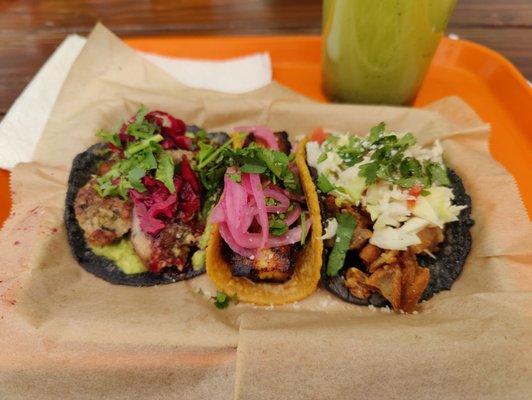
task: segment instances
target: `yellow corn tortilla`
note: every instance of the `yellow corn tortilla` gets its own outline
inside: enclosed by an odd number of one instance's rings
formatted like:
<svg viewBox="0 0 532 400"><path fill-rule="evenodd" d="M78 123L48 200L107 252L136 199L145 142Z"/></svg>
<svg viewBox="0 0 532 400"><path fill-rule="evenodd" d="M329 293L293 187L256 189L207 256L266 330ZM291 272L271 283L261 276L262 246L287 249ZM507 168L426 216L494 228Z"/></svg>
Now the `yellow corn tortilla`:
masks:
<svg viewBox="0 0 532 400"><path fill-rule="evenodd" d="M307 297L315 291L319 282L322 263L323 244L321 240L322 232L321 217L317 192L306 164L306 154L305 147L308 137L299 144L295 159L300 175L301 184L305 195L312 223L311 234L303 248L299 251L294 273L289 281L282 283L256 283L246 278L233 276L229 265L222 256L222 250L223 240L219 233L217 223L213 227L206 251L206 270L209 277L220 290L230 296L237 296L239 301L254 303L260 305L279 305L301 300Z"/></svg>

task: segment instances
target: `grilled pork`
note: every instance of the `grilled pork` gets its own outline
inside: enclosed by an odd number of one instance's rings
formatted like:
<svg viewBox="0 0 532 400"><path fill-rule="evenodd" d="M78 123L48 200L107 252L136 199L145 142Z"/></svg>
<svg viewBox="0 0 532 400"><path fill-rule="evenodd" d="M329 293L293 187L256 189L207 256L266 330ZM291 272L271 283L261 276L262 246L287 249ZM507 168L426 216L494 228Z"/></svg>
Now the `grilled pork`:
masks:
<svg viewBox="0 0 532 400"><path fill-rule="evenodd" d="M74 204L74 208L77 221L85 233L86 240L93 245L102 246L112 243L126 234L131 229L132 219L132 205L131 201L116 197L102 197L95 191L95 179L92 179L78 191Z"/></svg>

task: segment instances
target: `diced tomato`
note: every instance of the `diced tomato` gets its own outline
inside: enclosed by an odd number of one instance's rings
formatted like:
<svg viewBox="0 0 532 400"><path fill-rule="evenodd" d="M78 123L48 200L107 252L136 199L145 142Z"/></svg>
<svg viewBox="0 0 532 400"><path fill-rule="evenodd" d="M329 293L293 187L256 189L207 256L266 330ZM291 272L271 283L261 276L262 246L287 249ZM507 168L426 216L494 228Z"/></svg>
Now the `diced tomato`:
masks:
<svg viewBox="0 0 532 400"><path fill-rule="evenodd" d="M409 190L408 194L416 198L412 199L408 199L407 201L407 205L408 209L412 209L416 204L417 198L420 194L422 190L421 184L417 183Z"/></svg>
<svg viewBox="0 0 532 400"><path fill-rule="evenodd" d="M321 144L327 137L329 135L322 129L324 128L319 127L314 130L311 135L311 139Z"/></svg>
<svg viewBox="0 0 532 400"><path fill-rule="evenodd" d="M409 190L409 195L416 197L418 197L422 190L421 184L417 183Z"/></svg>

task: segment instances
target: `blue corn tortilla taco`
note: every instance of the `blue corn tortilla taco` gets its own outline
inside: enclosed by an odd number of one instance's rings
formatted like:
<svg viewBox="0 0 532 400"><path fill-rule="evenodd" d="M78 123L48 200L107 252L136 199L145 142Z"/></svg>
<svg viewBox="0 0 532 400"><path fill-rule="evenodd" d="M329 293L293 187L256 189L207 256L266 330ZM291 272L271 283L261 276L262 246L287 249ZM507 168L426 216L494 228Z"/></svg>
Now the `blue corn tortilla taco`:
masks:
<svg viewBox="0 0 532 400"><path fill-rule="evenodd" d="M208 133L195 126L188 126L182 121L165 112L151 111L142 106L133 117L121 125L117 132L100 131L97 135L103 140L76 156L73 162L68 183L64 218L69 242L74 256L85 270L111 283L135 286L146 286L171 283L197 276L205 272L206 219L213 202L205 197L205 191L196 171L198 156L202 147L216 148L224 146L229 139L224 132Z"/></svg>
<svg viewBox="0 0 532 400"><path fill-rule="evenodd" d="M426 300L440 291L449 289L460 274L471 247L471 202L458 175L446 167L443 157L443 150L438 141L428 147L420 147L411 133L387 132L382 122L365 137L319 130L309 135L301 144L298 150L306 159L306 167L312 176L320 202L320 215L324 233L322 237L324 244L322 276L322 285L333 294L348 302L359 305L390 306L395 310L412 312L419 301Z"/></svg>

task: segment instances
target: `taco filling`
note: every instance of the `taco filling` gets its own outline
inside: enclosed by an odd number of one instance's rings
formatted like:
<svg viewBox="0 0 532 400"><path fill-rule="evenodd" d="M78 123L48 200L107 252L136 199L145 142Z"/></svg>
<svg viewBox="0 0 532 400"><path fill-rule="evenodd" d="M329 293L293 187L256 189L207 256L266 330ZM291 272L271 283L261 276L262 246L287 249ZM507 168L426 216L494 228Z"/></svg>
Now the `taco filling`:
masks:
<svg viewBox="0 0 532 400"><path fill-rule="evenodd" d="M143 107L114 133L101 131L97 134L104 141L76 157L69 182L69 192L67 196L66 221L70 241L77 259L92 272L114 283L141 285L170 282L194 276L204 270L205 237L202 241L206 223L203 196L203 189L196 171L198 150L204 144L219 148L229 139L225 133L209 134L194 126L187 127L184 122L166 113L158 111L149 112Z"/></svg>
<svg viewBox="0 0 532 400"><path fill-rule="evenodd" d="M459 178L447 170L442 157L443 150L438 140L431 147L420 147L411 133L402 134L385 131L383 122L372 129L366 137L335 133L320 133L321 140L311 138L306 144L306 160L314 175L320 198L324 234L322 238L327 256L323 272L324 285L334 293L353 303L382 305L387 302L396 310L412 311L424 294L431 280L438 281L440 269L434 269L435 276L431 276L430 260L437 260L446 244L446 228L462 223L467 239L461 244L469 251L470 240L468 230L471 223L468 218L468 196L463 203L455 200L455 192L463 192ZM447 247L445 253L453 250ZM463 266L464 256L459 267Z"/></svg>
<svg viewBox="0 0 532 400"><path fill-rule="evenodd" d="M319 276L319 264L315 263L316 258L308 253L312 222L296 166L290 153L291 148L286 132L274 133L264 127L243 127L235 129L248 135L240 141L246 147L238 148L227 148L215 163L205 167L209 172L220 168L224 170L221 180L221 195L209 219L215 226L209 245L207 257L207 272L218 287L230 296L237 296L240 300L264 304L289 302L306 296L315 290ZM309 273L307 278L302 276L317 266L316 274Z"/></svg>

